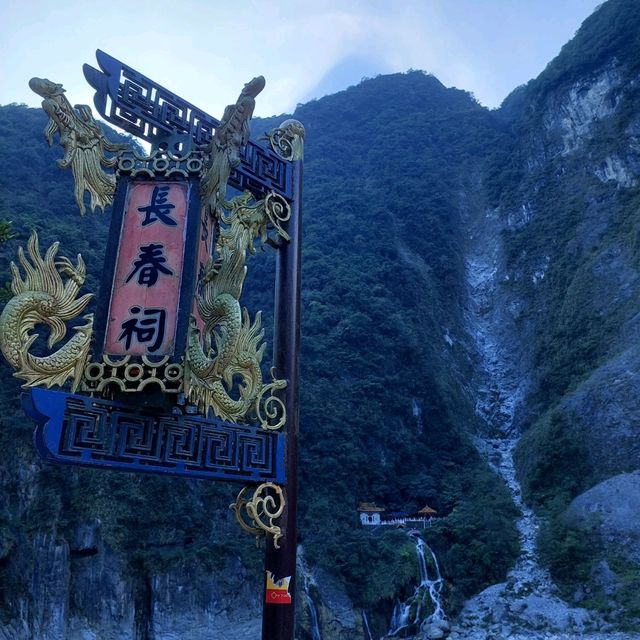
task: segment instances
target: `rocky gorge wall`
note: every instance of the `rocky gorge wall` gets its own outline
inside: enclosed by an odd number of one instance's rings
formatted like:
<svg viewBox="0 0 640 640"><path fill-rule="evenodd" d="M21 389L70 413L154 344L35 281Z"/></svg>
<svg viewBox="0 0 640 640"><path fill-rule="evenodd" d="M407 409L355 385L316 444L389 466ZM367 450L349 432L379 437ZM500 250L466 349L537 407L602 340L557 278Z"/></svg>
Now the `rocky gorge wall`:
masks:
<svg viewBox="0 0 640 640"><path fill-rule="evenodd" d="M565 397L544 397L539 365L551 356L542 347L559 315L566 314L564 322L571 323L576 309L596 305L598 317L616 315L616 330L628 337L626 326L637 315L637 267L631 251L606 245L606 225L614 226L615 212L602 209L636 184L635 139L624 136L605 148L595 141L609 129L636 82L614 63L549 96L535 115L535 125L527 121L527 140L519 152L522 171L527 177L494 209L478 207L467 218L469 233L467 268L470 297L469 328L479 355L475 379L476 410L482 422L473 439L489 464L503 477L520 511L521 556L502 584L496 584L466 602L450 637L484 638L493 633L503 637L616 637L615 626L634 626L635 608L623 608L629 601L622 582L603 557L605 549L615 557L615 543L627 545L623 555L638 566L634 557L636 526L620 524L635 499L634 477L619 471L638 467L635 395L628 393L637 378L637 369L630 360L633 342L615 347L601 359L607 361L575 386L564 380ZM562 537L576 533L576 527L589 532L589 541L600 551L580 559L586 570L568 580L555 564L549 574L549 547L562 544ZM549 199L549 173L582 206L563 236L554 235L560 225L543 220L533 234L525 231L538 217L563 217L562 200ZM560 488L547 486L550 495L536 495L534 474L549 473L548 456L553 447L557 453L550 465L575 468L574 485ZM582 443L576 460L576 450L558 439L559 433L541 434L540 416L559 409L572 415L561 438ZM607 188L610 200L591 195L588 174ZM610 475L615 476L574 499L564 512L571 495L576 496L580 488ZM568 249L574 272L564 284L567 269L560 256ZM580 246L590 246L589 267L580 264ZM576 561L566 548L555 552L561 563ZM608 607L596 602L595 593L606 593ZM573 283L581 278L587 287L579 290ZM546 537L546 547L540 548L540 529ZM585 146L600 152L583 156ZM635 129L635 120L626 126L627 133ZM630 638L636 635L625 631L619 637ZM569 332L564 331L563 340L573 339ZM548 300L549 290L559 297ZM559 522L567 528L558 534ZM469 194L462 202L468 208Z"/></svg>
<svg viewBox="0 0 640 640"><path fill-rule="evenodd" d="M128 562L104 542L100 521L76 525L63 531L43 531L23 535L11 541L11 549L0 565L0 599L2 606L0 633L1 640L116 640L133 639L176 640L188 637L197 640L214 637L225 637L232 627L235 639L252 640L260 636L261 586L255 574L248 573L238 557L225 555L218 570L211 570L208 564L185 561L171 563L169 568L150 571L141 563L137 566ZM33 477L24 477L17 487L18 492L32 490ZM28 509L33 496L25 500L24 507Z"/></svg>
<svg viewBox="0 0 640 640"><path fill-rule="evenodd" d="M522 320L518 321L523 343L529 345L531 387L525 400L523 435L514 454L525 498L543 518L539 541L541 555L567 603L597 610L608 622L637 627L638 611L631 593L637 589L640 567L629 543L640 531L613 534L617 513L628 511L630 498L636 490L628 473L640 467L637 395L633 391L638 382L636 327L640 302L638 247L635 240L640 202L637 189L640 170L637 133L640 121L637 68L624 56L607 58L570 81L545 89L543 76L526 89L535 96L516 127L527 131L525 144L517 144L523 176L506 206L517 210L527 209L527 219L504 233L509 281L503 286L518 301ZM587 504L592 496L599 495L599 507Z"/></svg>

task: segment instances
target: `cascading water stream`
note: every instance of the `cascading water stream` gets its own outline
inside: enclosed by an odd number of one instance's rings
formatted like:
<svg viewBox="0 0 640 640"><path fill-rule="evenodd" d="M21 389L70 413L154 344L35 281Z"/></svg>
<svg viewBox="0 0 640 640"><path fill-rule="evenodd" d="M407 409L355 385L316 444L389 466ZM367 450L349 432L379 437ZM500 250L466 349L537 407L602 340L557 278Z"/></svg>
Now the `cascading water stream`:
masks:
<svg viewBox="0 0 640 640"><path fill-rule="evenodd" d="M440 571L438 562L434 552L421 538L416 538L417 549L421 570L421 586L428 588L431 600L434 606L434 610L429 619L430 621L436 619L442 619L446 617L442 606L442 594L443 580ZM435 580L430 580L428 576L426 560L424 552L425 547L428 550L431 556L436 575Z"/></svg>
<svg viewBox="0 0 640 640"><path fill-rule="evenodd" d="M443 581L436 556L432 549L419 536L412 533L410 536L415 540L416 550L420 572L420 582L413 594L406 602L396 604L393 612L387 637L394 637L404 630L411 628L418 629L425 621L429 623L446 618L442 605L442 595ZM433 608L433 612L424 618L422 614L423 605L427 596ZM425 550L429 552L432 562L432 571L435 575L431 578Z"/></svg>
<svg viewBox="0 0 640 640"><path fill-rule="evenodd" d="M422 408L414 397L412 400L412 411L416 424L416 428L419 433L422 433L424 429L422 413Z"/></svg>
<svg viewBox="0 0 640 640"><path fill-rule="evenodd" d="M311 595L311 587L314 583L313 577L307 567L304 559L304 555L302 545L298 546L298 560L303 577L303 589L308 610L312 640L322 640L319 623L319 619L316 606Z"/></svg>
<svg viewBox="0 0 640 640"><path fill-rule="evenodd" d="M365 640L373 640L373 637L370 629L368 620L367 615L365 610L362 610L362 612L363 630L367 633L366 634Z"/></svg>
<svg viewBox="0 0 640 640"><path fill-rule="evenodd" d="M387 636L392 637L397 636L398 633L409 626L410 605L406 603L397 603L395 606L393 611L389 629Z"/></svg>
<svg viewBox="0 0 640 640"><path fill-rule="evenodd" d="M312 640L322 640L319 627L317 610L309 592L308 577L306 574L304 580L304 588L305 596L309 612Z"/></svg>

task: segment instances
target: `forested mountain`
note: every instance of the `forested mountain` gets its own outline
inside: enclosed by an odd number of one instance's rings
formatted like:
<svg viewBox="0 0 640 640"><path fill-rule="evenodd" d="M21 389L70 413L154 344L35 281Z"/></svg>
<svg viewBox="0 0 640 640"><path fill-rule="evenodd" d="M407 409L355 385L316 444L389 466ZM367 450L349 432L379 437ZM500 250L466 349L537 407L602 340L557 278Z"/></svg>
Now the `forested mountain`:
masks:
<svg viewBox="0 0 640 640"><path fill-rule="evenodd" d="M445 88L434 76L416 71L368 79L345 91L299 106L294 116L306 125L304 209L301 436L299 531L307 587L324 640L379 638L395 630L397 637L443 638L451 625L432 625L433 602L425 596L417 622L414 590L420 581L415 541L401 531L360 527L358 504L374 501L390 510L414 512L428 503L440 516L422 535L440 564L442 605L459 638L509 637L513 633L567 632L577 637L621 631L627 639L640 624L640 528L630 515L640 502L639 360L640 276L640 95L640 17L635 0L610 0L601 6L538 78L514 91L499 110L488 111L464 91ZM0 638L67 639L258 638L261 553L237 527L227 509L238 488L232 485L49 467L38 462L30 440L32 426L19 408L19 384L2 363L0 459ZM86 289L97 292L109 215L78 215L70 175L54 166L62 151L48 148L42 134L47 119L42 111L11 104L0 108L0 136L5 162L0 177L0 220L11 221L15 238L1 245L1 281L9 280L8 263L35 227L44 247L59 239L63 255L82 253L90 271ZM251 264L244 304L271 317L271 257L267 252ZM302 593L298 603L299 639L312 638L312 618ZM410 602L406 627L391 619L398 602ZM286 117L252 123L255 137Z"/></svg>

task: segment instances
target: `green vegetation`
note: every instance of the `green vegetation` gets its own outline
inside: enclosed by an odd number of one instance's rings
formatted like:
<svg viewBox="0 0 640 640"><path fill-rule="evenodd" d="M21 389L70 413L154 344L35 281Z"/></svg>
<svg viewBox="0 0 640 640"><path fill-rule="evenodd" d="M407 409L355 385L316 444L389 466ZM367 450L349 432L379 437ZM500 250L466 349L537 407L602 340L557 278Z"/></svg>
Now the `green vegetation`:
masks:
<svg viewBox="0 0 640 640"><path fill-rule="evenodd" d="M583 593L579 600L580 606L598 610L611 620L621 624L623 628L637 629L637 622L640 618L640 604L637 596L640 585L640 568L622 553L612 550L595 530L569 526L558 508L562 503L557 503L544 510L545 523L540 532L539 543L541 558L548 566L564 598L570 601L574 599L577 589ZM608 585L599 578L599 572L604 565L615 575L614 582Z"/></svg>
<svg viewBox="0 0 640 640"><path fill-rule="evenodd" d="M623 549L616 550L599 534L596 521L592 527L570 525L565 512L572 499L603 479L587 449L587 442L571 423L571 417L556 410L551 412L523 436L517 451L517 462L523 478L523 493L527 501L534 504L542 517L542 525L538 541L541 560L547 565L564 598L572 602L578 589L582 591L579 605L599 610L609 618L632 628L640 616L637 595L640 582L640 568L623 555ZM613 589L599 581L598 568L604 563L615 573L617 583Z"/></svg>
<svg viewBox="0 0 640 640"><path fill-rule="evenodd" d="M595 483L596 477L590 465L586 442L572 429L568 416L555 410L521 438L516 453L516 463L523 476L522 487L525 500L539 507L547 507L551 504L560 504L566 507L572 499Z"/></svg>
<svg viewBox="0 0 640 640"><path fill-rule="evenodd" d="M549 568L564 596L570 600L577 585L588 585L590 580L590 572L593 564L598 557L598 551L599 546L593 535L580 531L568 526L558 512L554 513L553 507L547 511L547 518L539 536L539 545L541 558Z"/></svg>
<svg viewBox="0 0 640 640"><path fill-rule="evenodd" d="M0 221L0 242L4 242L9 240L14 237L11 227L11 223L7 221Z"/></svg>
<svg viewBox="0 0 640 640"><path fill-rule="evenodd" d="M358 501L373 500L389 508L418 509L428 502L444 515L457 510L473 520L472 525L455 516L443 526L442 537L469 546L470 553L458 553L445 567L464 583L459 587L466 595L488 584L495 574L476 569L493 556L505 558L491 569L501 576L516 552L516 532L507 525L496 538L493 517L511 522L514 511L499 482L494 480L491 493L471 490L482 483L486 471L465 439L464 426L474 423L473 411L461 382L472 373L461 344L449 348L443 338L445 328L462 335L464 297L459 195L469 176L479 172L484 161L483 140L499 138L491 116L462 91L444 89L434 77L415 72L365 81L357 87L299 108L296 114L309 131L305 160L305 245L303 258L302 449L300 527L310 561L340 573L356 603L370 604L376 593L386 597L389 582L384 567L400 561L390 545L375 541L359 554L363 533L355 531ZM423 410L423 424L420 428L411 412L414 400ZM411 576L399 568L393 579L401 582ZM485 541L471 547L472 538Z"/></svg>
<svg viewBox="0 0 640 640"><path fill-rule="evenodd" d="M462 605L465 599L479 590L501 581L512 565L519 552L518 534L514 522L518 512L505 486L495 475L477 462L468 465L464 471L457 470L446 474L446 499L453 506L446 519L438 522L427 533L428 540L433 541L444 572L451 584L448 596L450 610L455 611Z"/></svg>

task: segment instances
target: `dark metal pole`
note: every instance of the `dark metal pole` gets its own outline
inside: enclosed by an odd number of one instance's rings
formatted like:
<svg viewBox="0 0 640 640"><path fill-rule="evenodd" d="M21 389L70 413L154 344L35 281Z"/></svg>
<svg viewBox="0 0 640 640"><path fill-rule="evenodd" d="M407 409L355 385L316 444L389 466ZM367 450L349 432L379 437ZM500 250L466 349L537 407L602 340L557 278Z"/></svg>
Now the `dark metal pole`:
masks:
<svg viewBox="0 0 640 640"><path fill-rule="evenodd" d="M302 160L294 160L293 165L294 192L291 217L288 228L290 242L282 244L277 253L275 293L274 346L274 363L277 377L288 380L284 398L287 413L286 436L286 482L285 489L286 507L280 523L284 536L280 541L280 548L276 550L270 536L266 537L265 569L273 575L276 580L290 578L289 587L291 602L287 604L270 602L266 597L266 580L262 633L262 640L294 640L295 622L296 558L297 536L296 512L297 500L297 465L299 422L299 377L300 311L302 182L303 165Z"/></svg>

